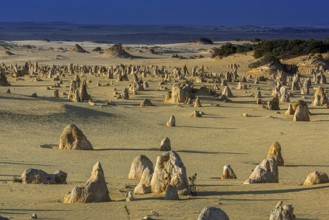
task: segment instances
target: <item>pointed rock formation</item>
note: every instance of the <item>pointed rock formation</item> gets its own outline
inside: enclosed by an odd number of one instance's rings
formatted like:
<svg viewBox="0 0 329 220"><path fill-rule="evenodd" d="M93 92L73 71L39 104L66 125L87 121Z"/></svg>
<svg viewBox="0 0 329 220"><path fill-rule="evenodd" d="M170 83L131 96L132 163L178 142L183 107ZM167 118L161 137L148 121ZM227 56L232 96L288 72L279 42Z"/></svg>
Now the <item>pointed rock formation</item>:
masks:
<svg viewBox="0 0 329 220"><path fill-rule="evenodd" d="M310 121L309 112L307 103L302 100L300 100L296 102L294 106L295 112L293 119L293 121Z"/></svg>
<svg viewBox="0 0 329 220"><path fill-rule="evenodd" d="M0 73L0 86L10 86L11 85L8 81L6 75L4 73Z"/></svg>
<svg viewBox="0 0 329 220"><path fill-rule="evenodd" d="M177 189L172 185L168 185L166 190L165 193L165 200L179 200L179 197Z"/></svg>
<svg viewBox="0 0 329 220"><path fill-rule="evenodd" d="M89 179L86 183L84 187L74 187L72 191L67 194L64 198L64 203L86 203L105 202L110 201L109 191L106 183L103 170L100 162L98 161L93 167L92 174L91 172L91 176Z"/></svg>
<svg viewBox="0 0 329 220"><path fill-rule="evenodd" d="M142 194L151 193L151 181L153 173L153 166L151 170L147 166L143 171L139 184L136 186L134 190L134 194Z"/></svg>
<svg viewBox="0 0 329 220"><path fill-rule="evenodd" d="M273 99L269 101L267 107L265 107L269 110L280 110L279 103L278 95L276 95Z"/></svg>
<svg viewBox="0 0 329 220"><path fill-rule="evenodd" d="M204 113L201 111L195 111L197 110L193 111L193 114L192 112L191 117L202 117Z"/></svg>
<svg viewBox="0 0 329 220"><path fill-rule="evenodd" d="M221 178L224 179L235 179L237 178L233 170L230 165L225 165L223 168L223 173Z"/></svg>
<svg viewBox="0 0 329 220"><path fill-rule="evenodd" d="M325 91L323 87L318 87L315 92L314 97L314 99L312 103L313 106L323 106L328 104L328 97L327 99Z"/></svg>
<svg viewBox="0 0 329 220"><path fill-rule="evenodd" d="M276 160L278 164L278 166L284 166L284 160L281 154L281 146L279 142L274 142L276 143L273 143L268 152L267 158L272 158Z"/></svg>
<svg viewBox="0 0 329 220"><path fill-rule="evenodd" d="M318 184L329 183L329 180L328 175L324 172L319 171L315 171L310 173L309 174L303 184L305 186L309 186Z"/></svg>
<svg viewBox="0 0 329 220"><path fill-rule="evenodd" d="M256 166L249 178L244 183L244 184L263 183L278 183L279 179L278 169L278 165L276 160L272 158L265 158L260 164Z"/></svg>
<svg viewBox="0 0 329 220"><path fill-rule="evenodd" d="M194 105L195 109L197 107L202 107L201 102L199 97L197 96L195 100Z"/></svg>
<svg viewBox="0 0 329 220"><path fill-rule="evenodd" d="M289 104L289 106L287 110L285 111L285 115L294 115L295 113L295 111L292 105L293 104Z"/></svg>
<svg viewBox="0 0 329 220"><path fill-rule="evenodd" d="M228 86L225 86L223 91L222 94L223 95L224 95L228 98L229 98L233 97L233 93L232 92Z"/></svg>
<svg viewBox="0 0 329 220"><path fill-rule="evenodd" d="M275 208L271 211L269 220L295 220L296 218L297 217L293 214L294 208L292 205L283 205L283 201L279 201L281 202L278 202Z"/></svg>
<svg viewBox="0 0 329 220"><path fill-rule="evenodd" d="M64 128L64 129L60 137L59 148L59 149L64 150L93 150L93 148L91 144L83 133L76 125L72 124L71 124Z"/></svg>
<svg viewBox="0 0 329 220"><path fill-rule="evenodd" d="M87 51L78 44L74 44L76 45L72 48L72 51L79 53L89 53Z"/></svg>
<svg viewBox="0 0 329 220"><path fill-rule="evenodd" d="M141 107L149 106L153 106L153 103L148 99L144 99L140 104Z"/></svg>
<svg viewBox="0 0 329 220"><path fill-rule="evenodd" d="M172 115L169 120L166 124L167 127L175 127L176 126L176 122L175 117L176 116Z"/></svg>
<svg viewBox="0 0 329 220"><path fill-rule="evenodd" d="M105 50L104 54L107 55L111 57L118 58L123 58L127 59L129 58L133 58L133 56L124 50L124 49L121 44L116 44L111 47Z"/></svg>
<svg viewBox="0 0 329 220"><path fill-rule="evenodd" d="M131 166L130 171L128 175L128 179L135 180L133 179L139 180L141 179L143 171L147 168L149 169L152 174L153 172L153 164L149 158L144 155L140 155L136 157L131 164Z"/></svg>
<svg viewBox="0 0 329 220"><path fill-rule="evenodd" d="M160 151L171 151L171 146L170 139L167 137L161 141L160 147Z"/></svg>
<svg viewBox="0 0 329 220"><path fill-rule="evenodd" d="M190 192L187 178L186 169L181 159L177 153L173 151L168 152L164 153L160 156L158 156L151 182L151 186L152 192L157 193L161 193L166 190L168 185L173 185L178 191L180 195L190 195Z"/></svg>
<svg viewBox="0 0 329 220"><path fill-rule="evenodd" d="M80 101L88 101L90 98L90 96L87 91L87 83L85 79L84 79L80 87L79 92L79 97Z"/></svg>

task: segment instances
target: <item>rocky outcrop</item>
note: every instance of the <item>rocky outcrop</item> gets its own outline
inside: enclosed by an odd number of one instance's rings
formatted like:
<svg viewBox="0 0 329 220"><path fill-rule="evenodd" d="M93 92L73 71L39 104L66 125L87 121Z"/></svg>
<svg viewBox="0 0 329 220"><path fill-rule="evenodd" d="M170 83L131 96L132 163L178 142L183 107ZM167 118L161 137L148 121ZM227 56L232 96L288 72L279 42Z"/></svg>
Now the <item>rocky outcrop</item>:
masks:
<svg viewBox="0 0 329 220"><path fill-rule="evenodd" d="M291 205L283 205L283 201L279 201L281 202L278 202L275 208L271 211L269 220L295 220L296 218L297 217L293 214L294 210L294 207Z"/></svg>
<svg viewBox="0 0 329 220"><path fill-rule="evenodd" d="M165 138L161 141L160 147L160 151L171 151L171 146L170 139L167 137Z"/></svg>
<svg viewBox="0 0 329 220"><path fill-rule="evenodd" d="M91 144L84 134L83 133L76 125L72 124L71 124L64 128L64 129L60 137L59 145L59 149L64 150L93 150L93 148Z"/></svg>
<svg viewBox="0 0 329 220"><path fill-rule="evenodd" d="M310 121L309 112L309 111L307 103L302 100L298 100L294 105L295 112L294 114L293 121Z"/></svg>
<svg viewBox="0 0 329 220"><path fill-rule="evenodd" d="M74 187L72 191L67 194L64 198L64 203L86 203L105 202L110 201L109 191L107 187L103 170L100 162L98 161L93 167L92 174L91 172L91 176L89 179L86 183L84 187Z"/></svg>
<svg viewBox="0 0 329 220"><path fill-rule="evenodd" d="M134 189L134 194L142 194L151 193L151 181L153 173L153 168L151 169L150 170L147 166L143 171L140 181L136 187Z"/></svg>
<svg viewBox="0 0 329 220"><path fill-rule="evenodd" d="M329 179L327 174L324 172L318 171L314 171L309 174L303 184L305 186L309 186L318 184L329 183Z"/></svg>
<svg viewBox="0 0 329 220"><path fill-rule="evenodd" d="M229 218L228 216L222 209L213 207L205 207L200 213L197 220L229 220Z"/></svg>
<svg viewBox="0 0 329 220"><path fill-rule="evenodd" d="M154 170L153 176L151 182L151 186L152 192L156 193L160 193L165 192L169 184L175 187L181 195L189 195L190 193L187 177L186 169L181 159L177 153L173 151L168 152L164 153L160 156L157 157L157 161Z"/></svg>
<svg viewBox="0 0 329 220"><path fill-rule="evenodd" d="M130 171L128 175L128 179L135 180L133 179L139 180L141 179L143 171L147 168L149 169L152 174L153 172L153 164L149 158L144 155L140 155L136 157L131 164L131 166Z"/></svg>
<svg viewBox="0 0 329 220"><path fill-rule="evenodd" d="M279 179L278 166L278 164L276 160L272 158L265 158L260 164L256 166L249 178L243 183L245 184L264 183L278 183Z"/></svg>
<svg viewBox="0 0 329 220"><path fill-rule="evenodd" d="M223 168L223 173L221 178L224 179L235 179L237 178L236 175L230 165L225 165Z"/></svg>
<svg viewBox="0 0 329 220"><path fill-rule="evenodd" d="M281 146L279 142L276 142L272 144L268 152L267 158L268 156L268 158L272 158L276 160L278 164L278 166L284 166L284 160L281 153Z"/></svg>
<svg viewBox="0 0 329 220"><path fill-rule="evenodd" d="M42 170L30 168L28 168L23 172L19 181L25 184L66 184L67 173L64 172L60 170L55 171L54 174L49 174Z"/></svg>

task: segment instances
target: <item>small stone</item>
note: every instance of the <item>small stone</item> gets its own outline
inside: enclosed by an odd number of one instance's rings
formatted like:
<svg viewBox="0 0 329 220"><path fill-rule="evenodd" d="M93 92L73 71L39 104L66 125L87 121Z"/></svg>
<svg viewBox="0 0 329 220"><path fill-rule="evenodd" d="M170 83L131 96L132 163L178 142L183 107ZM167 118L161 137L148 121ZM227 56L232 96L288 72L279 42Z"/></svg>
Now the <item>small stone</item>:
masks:
<svg viewBox="0 0 329 220"><path fill-rule="evenodd" d="M159 216L158 212L157 212L153 210L152 209L151 213L153 216L158 217Z"/></svg>
<svg viewBox="0 0 329 220"><path fill-rule="evenodd" d="M167 137L161 141L160 147L160 151L171 151L171 146L170 139Z"/></svg>
<svg viewBox="0 0 329 220"><path fill-rule="evenodd" d="M129 191L126 196L126 201L129 202L134 200L133 193L130 191Z"/></svg>
<svg viewBox="0 0 329 220"><path fill-rule="evenodd" d="M169 120L166 124L167 127L175 127L176 126L175 121L175 117L176 116L172 115Z"/></svg>

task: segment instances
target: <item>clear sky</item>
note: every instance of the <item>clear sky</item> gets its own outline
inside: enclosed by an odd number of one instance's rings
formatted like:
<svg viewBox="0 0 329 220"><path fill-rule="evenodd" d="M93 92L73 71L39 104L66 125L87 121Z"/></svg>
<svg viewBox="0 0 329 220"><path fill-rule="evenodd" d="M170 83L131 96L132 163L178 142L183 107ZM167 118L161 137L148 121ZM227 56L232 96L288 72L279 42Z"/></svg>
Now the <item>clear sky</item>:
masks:
<svg viewBox="0 0 329 220"><path fill-rule="evenodd" d="M162 25L272 25L295 26L314 26L324 25L329 26L329 0L1 0L0 22L42 21L40 22L56 21L62 21L71 23L90 24L119 24Z"/></svg>

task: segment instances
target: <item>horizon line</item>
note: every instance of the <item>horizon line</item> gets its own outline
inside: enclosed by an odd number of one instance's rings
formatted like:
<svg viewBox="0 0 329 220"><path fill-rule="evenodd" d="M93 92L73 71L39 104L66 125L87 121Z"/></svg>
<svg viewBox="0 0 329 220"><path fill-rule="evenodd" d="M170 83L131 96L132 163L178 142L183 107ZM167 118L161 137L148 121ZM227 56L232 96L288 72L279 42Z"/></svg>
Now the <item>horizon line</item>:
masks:
<svg viewBox="0 0 329 220"><path fill-rule="evenodd" d="M76 25L97 26L161 26L167 27L174 26L196 27L242 27L246 26L263 27L273 28L271 27L292 28L329 28L329 23L327 24L315 24L309 25L311 24L299 25L277 24L175 24L171 23L163 24L134 24L130 23L116 24L107 23L109 24L91 23L82 23L84 22L79 23L64 21L0 21L0 24L22 24L26 23L26 24L30 23L41 24L59 24Z"/></svg>

